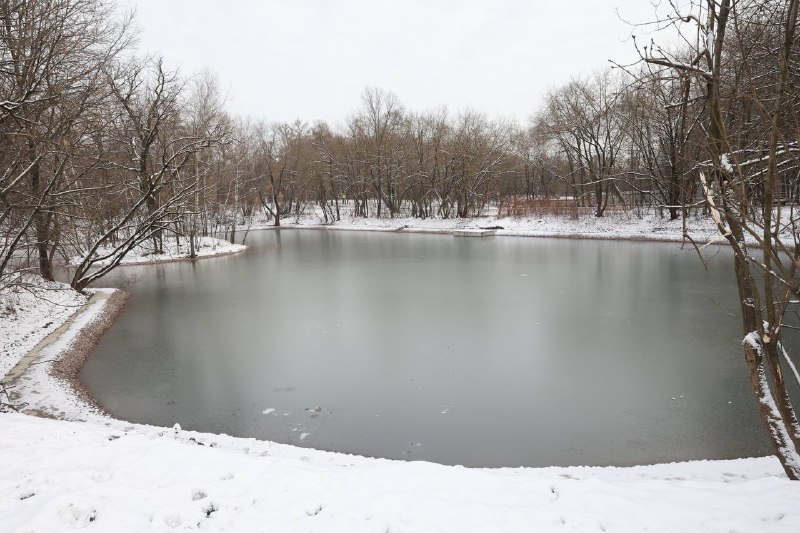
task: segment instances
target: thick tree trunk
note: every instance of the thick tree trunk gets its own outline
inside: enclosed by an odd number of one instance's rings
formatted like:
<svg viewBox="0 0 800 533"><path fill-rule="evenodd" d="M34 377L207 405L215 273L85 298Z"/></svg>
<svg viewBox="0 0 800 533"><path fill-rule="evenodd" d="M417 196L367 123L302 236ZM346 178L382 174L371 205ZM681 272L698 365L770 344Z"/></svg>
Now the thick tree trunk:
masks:
<svg viewBox="0 0 800 533"><path fill-rule="evenodd" d="M49 236L47 220L47 213L43 212L40 208L35 217L36 241L36 245L38 260L39 271L41 276L47 280L53 281L52 263L51 265L48 243L49 241Z"/></svg>
<svg viewBox="0 0 800 533"><path fill-rule="evenodd" d="M35 163L29 172L31 192L32 198L39 198L39 204L35 206L34 219L33 223L36 236L36 241L35 245L38 262L38 267L40 275L47 280L52 281L53 277L49 251L49 244L50 238L48 229L49 223L47 209L43 195L41 179L41 169L39 163ZM37 159L31 148L32 161Z"/></svg>
<svg viewBox="0 0 800 533"><path fill-rule="evenodd" d="M280 223L281 219L280 218L281 210L276 196L273 194L272 199L273 197L274 214L273 212L274 217L274 221L273 226L276 227L280 227Z"/></svg>

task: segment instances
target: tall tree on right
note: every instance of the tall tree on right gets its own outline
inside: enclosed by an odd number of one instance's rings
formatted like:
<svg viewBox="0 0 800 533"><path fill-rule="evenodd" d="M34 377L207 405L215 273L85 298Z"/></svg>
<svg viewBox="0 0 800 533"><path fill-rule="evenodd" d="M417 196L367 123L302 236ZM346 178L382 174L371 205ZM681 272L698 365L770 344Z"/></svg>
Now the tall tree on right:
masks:
<svg viewBox="0 0 800 533"><path fill-rule="evenodd" d="M733 252L744 335L743 348L752 387L764 423L776 453L789 479L800 480L800 426L785 382L784 365L799 382L800 376L781 341L787 312L800 295L798 268L800 264L800 230L795 195L798 188L798 129L800 118L800 74L796 67L798 56L797 28L799 0L702 0L680 9L674 4L669 19L693 50L688 62L652 43L639 49L645 61L703 85L705 110L698 122L705 134L704 148L708 158L695 168L706 202L722 238Z"/></svg>

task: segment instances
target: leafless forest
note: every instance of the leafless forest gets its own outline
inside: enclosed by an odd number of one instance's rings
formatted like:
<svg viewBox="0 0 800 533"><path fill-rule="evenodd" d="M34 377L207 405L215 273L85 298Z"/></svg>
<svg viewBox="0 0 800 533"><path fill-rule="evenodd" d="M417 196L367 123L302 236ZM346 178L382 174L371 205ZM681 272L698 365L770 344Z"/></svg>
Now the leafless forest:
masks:
<svg viewBox="0 0 800 533"><path fill-rule="evenodd" d="M208 72L190 76L171 68L169 58L143 57L135 52L132 19L113 2L104 0L0 0L0 288L19 281L21 272L33 272L52 280L55 268L71 255L86 257L73 273L71 285L80 291L115 267L131 249L148 240L157 252L168 238L190 243L203 234L234 238L236 229L258 213L276 224L315 205L329 224L343 217L474 217L490 211L511 216L602 217L611 211L652 212L676 220L690 212L712 217L734 254L751 381L766 425L789 477L800 478L800 428L786 388L782 364L797 374L780 342L786 312L798 297L797 267L800 256L797 221L800 90L800 58L796 33L798 0L705 0L674 6L669 16L639 25L654 41L634 41L641 60L632 65L604 64L551 91L542 101L530 101L531 121L525 125L489 118L478 110L411 111L390 91L368 87L343 125L269 122L227 114L221 82ZM672 36L669 46L657 42L666 31Z"/></svg>

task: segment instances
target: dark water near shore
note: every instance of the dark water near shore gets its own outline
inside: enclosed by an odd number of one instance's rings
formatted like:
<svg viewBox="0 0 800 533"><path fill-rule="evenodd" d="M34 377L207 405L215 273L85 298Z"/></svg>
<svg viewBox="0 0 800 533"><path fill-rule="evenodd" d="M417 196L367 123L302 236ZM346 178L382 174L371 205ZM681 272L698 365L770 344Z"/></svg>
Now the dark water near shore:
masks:
<svg viewBox="0 0 800 533"><path fill-rule="evenodd" d="M769 452L749 385L740 345L741 333L734 288L729 255L720 252L710 262L708 275L694 254L674 244L517 238L460 238L438 235L283 230L250 233L245 254L195 262L120 268L100 284L122 287L133 294L124 312L101 340L80 375L91 392L115 416L132 421L259 438L334 451L473 466L619 465L762 455Z"/></svg>

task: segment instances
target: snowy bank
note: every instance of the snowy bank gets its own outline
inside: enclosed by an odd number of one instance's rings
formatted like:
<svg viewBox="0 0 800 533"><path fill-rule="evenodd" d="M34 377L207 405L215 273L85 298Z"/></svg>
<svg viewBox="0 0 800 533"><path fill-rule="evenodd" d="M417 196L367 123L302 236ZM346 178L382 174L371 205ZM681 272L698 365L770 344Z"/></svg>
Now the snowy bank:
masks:
<svg viewBox="0 0 800 533"><path fill-rule="evenodd" d="M6 374L18 361L48 335L52 333L85 304L89 297L78 293L65 284L56 282L48 282L37 276L25 276L20 285L0 291L0 372L0 378Z"/></svg>
<svg viewBox="0 0 800 533"><path fill-rule="evenodd" d="M121 291L110 289L89 289L82 295L63 283L51 282L31 276L26 286L0 292L0 302L4 302L4 311L0 318L0 336L3 340L0 356L0 379L8 395L1 400L22 412L75 420L102 417L102 410L85 391L77 378L77 373L97 339L110 324L124 304L127 295Z"/></svg>
<svg viewBox="0 0 800 533"><path fill-rule="evenodd" d="M174 239L165 239L163 246L163 253L155 253L152 241L144 242L125 255L120 264L124 265L131 264L139 265L190 259L190 247L186 238L177 243ZM241 244L233 244L228 241L211 237L196 237L195 254L197 258L202 258L234 254L244 251L247 247ZM70 259L69 265L79 265L83 260L85 256L77 256ZM96 255L102 256L111 250L99 249ZM98 261L95 266L103 266L110 261Z"/></svg>
<svg viewBox="0 0 800 533"><path fill-rule="evenodd" d="M800 531L800 484L787 481L776 458L699 462L625 468L468 469L421 462L389 461L322 452L254 440L132 425L63 422L6 413L0 416L4 468L0 472L0 513L3 531L62 531L77 528L100 531L132 532L180 529L211 531L340 531L344 532L429 531L576 531L659 532Z"/></svg>

